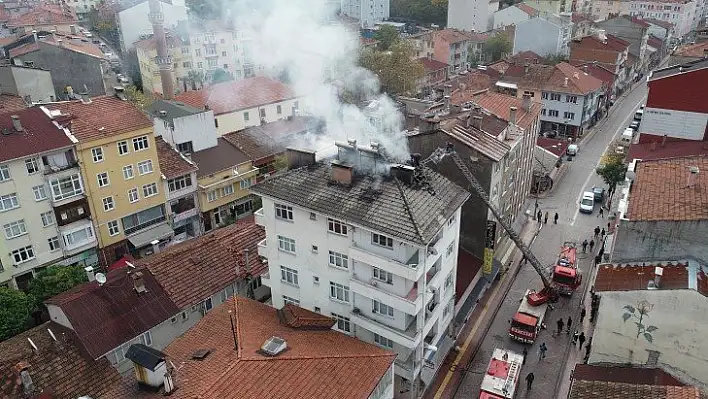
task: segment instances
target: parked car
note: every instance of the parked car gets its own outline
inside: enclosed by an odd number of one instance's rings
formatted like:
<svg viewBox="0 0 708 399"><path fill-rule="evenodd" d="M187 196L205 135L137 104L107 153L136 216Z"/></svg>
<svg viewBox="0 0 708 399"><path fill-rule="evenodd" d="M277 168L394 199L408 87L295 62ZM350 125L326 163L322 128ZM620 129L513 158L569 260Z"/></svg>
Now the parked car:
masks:
<svg viewBox="0 0 708 399"><path fill-rule="evenodd" d="M576 144L571 144L567 147L566 152L566 154L570 156L575 156L578 154L579 150L579 146Z"/></svg>
<svg viewBox="0 0 708 399"><path fill-rule="evenodd" d="M590 191L585 191L583 195L579 205L579 211L583 213L592 213L594 210L595 199L594 198L594 193Z"/></svg>
<svg viewBox="0 0 708 399"><path fill-rule="evenodd" d="M595 186L597 187L593 187L592 191L594 195L594 199L596 202L600 202L604 199L605 195L605 190L603 187L599 187Z"/></svg>
<svg viewBox="0 0 708 399"><path fill-rule="evenodd" d="M633 129L635 131L639 130L640 122L635 120L630 123L629 128Z"/></svg>

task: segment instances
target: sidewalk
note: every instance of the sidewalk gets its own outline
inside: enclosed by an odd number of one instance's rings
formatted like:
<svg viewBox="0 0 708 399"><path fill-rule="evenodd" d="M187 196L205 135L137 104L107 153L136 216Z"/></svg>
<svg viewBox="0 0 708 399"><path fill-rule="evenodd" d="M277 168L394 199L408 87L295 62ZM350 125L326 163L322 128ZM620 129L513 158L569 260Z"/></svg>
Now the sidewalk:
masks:
<svg viewBox="0 0 708 399"><path fill-rule="evenodd" d="M476 354L496 315L519 270L522 257L521 251L515 248L510 257L512 264L508 271L497 280L491 283L468 318L468 323L463 327L454 345L459 351L454 349L450 351L443 362L437 375L425 393L424 398L436 399L453 398L458 387L464 377L464 371ZM530 219L522 228L520 234L521 239L528 245L533 242L539 231L539 224Z"/></svg>

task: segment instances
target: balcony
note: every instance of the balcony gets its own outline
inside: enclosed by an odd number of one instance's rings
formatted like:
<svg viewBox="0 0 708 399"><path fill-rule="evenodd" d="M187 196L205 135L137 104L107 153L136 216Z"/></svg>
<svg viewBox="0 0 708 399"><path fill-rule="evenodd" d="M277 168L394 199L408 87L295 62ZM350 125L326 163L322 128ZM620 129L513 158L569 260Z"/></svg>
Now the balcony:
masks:
<svg viewBox="0 0 708 399"><path fill-rule="evenodd" d="M93 229L93 225L91 220L84 219L65 226L60 226L59 231L63 240L63 244L64 256L71 256L82 252L96 246L97 242L97 239Z"/></svg>
<svg viewBox="0 0 708 399"><path fill-rule="evenodd" d="M409 380L414 380L417 374L416 372L419 367L419 363L415 361L415 356L416 350L412 350L408 357L404 359L397 357L395 361L395 373Z"/></svg>
<svg viewBox="0 0 708 399"><path fill-rule="evenodd" d="M68 171L72 171L79 174L79 166L78 161L73 161L69 163L64 165L53 165L55 164L44 165L43 174L46 176L54 175L59 173ZM71 172L66 174L72 174Z"/></svg>
<svg viewBox="0 0 708 399"><path fill-rule="evenodd" d="M264 239L257 243L259 257L260 256L265 257L267 256L267 239Z"/></svg>
<svg viewBox="0 0 708 399"><path fill-rule="evenodd" d="M411 315L416 315L423 309L423 301L417 295L402 297L386 290L387 283L373 279L365 279L354 274L350 281L350 288L353 292L364 296L368 298L379 298L385 296L385 303L391 306L395 309Z"/></svg>
<svg viewBox="0 0 708 399"><path fill-rule="evenodd" d="M416 251L406 263L404 263L369 252L362 248L352 245L349 250L349 258L368 264L413 281L417 281L423 273L423 268L418 265L418 251ZM256 217L256 223L258 223L258 217Z"/></svg>
<svg viewBox="0 0 708 399"><path fill-rule="evenodd" d="M265 227L265 220L263 208L260 208L253 213L255 217L255 224L259 225L260 226Z"/></svg>
<svg viewBox="0 0 708 399"><path fill-rule="evenodd" d="M399 330L381 323L378 321L368 317L357 308L354 308L351 313L351 321L357 325L377 334L387 338L409 349L414 349L421 343L421 335L417 330L417 321L414 319L405 331Z"/></svg>
<svg viewBox="0 0 708 399"><path fill-rule="evenodd" d="M91 216L89 204L86 198L82 198L80 201L76 201L65 205L54 207L55 216L58 226L66 226L78 221L86 219L90 219Z"/></svg>

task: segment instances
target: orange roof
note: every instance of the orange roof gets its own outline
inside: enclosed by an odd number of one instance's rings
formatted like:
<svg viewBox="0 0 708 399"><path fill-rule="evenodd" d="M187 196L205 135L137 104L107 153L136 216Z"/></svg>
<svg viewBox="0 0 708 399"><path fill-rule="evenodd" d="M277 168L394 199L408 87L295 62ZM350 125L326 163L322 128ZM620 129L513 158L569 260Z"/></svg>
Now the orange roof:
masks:
<svg viewBox="0 0 708 399"><path fill-rule="evenodd" d="M75 13L68 7L64 7L57 5L46 4L38 6L30 12L11 18L7 24L8 28L12 28L28 26L48 25L57 24L74 24L78 23L78 19Z"/></svg>
<svg viewBox="0 0 708 399"><path fill-rule="evenodd" d="M40 43L61 47L65 49L100 59L106 58L98 46L92 43L87 39L69 34L58 33L55 38L51 35L40 38L38 42L30 42L14 48L10 50L9 55L11 57L17 57L41 49Z"/></svg>
<svg viewBox="0 0 708 399"><path fill-rule="evenodd" d="M243 110L296 98L294 91L287 85L279 81L264 77L258 76L235 81L216 84L200 90L183 92L177 95L174 99L202 110L206 105L217 115Z"/></svg>
<svg viewBox="0 0 708 399"><path fill-rule="evenodd" d="M539 11L532 7L528 5L523 3L519 3L514 6L518 8L527 14L531 17L535 17L539 15Z"/></svg>
<svg viewBox="0 0 708 399"><path fill-rule="evenodd" d="M64 126L69 128L79 141L92 141L152 127L152 122L137 108L129 102L112 96L99 96L91 98L91 103L84 103L80 101L76 101L48 104L44 106L49 110L54 111L51 116Z"/></svg>
<svg viewBox="0 0 708 399"><path fill-rule="evenodd" d="M533 123L541 112L543 105L537 102L531 101L529 112L522 107L523 103L523 99L508 95L490 91L486 91L475 97L473 101L491 113L508 122L510 115L510 107L517 107L516 120L516 124L526 130L530 129Z"/></svg>
<svg viewBox="0 0 708 399"><path fill-rule="evenodd" d="M288 305L281 311L256 301L237 296L207 313L204 318L182 336L173 341L164 351L171 363L177 366L174 373L177 388L170 396L177 399L188 398L218 399L227 398L251 399L302 398L314 399L325 398L368 398L392 365L396 354L325 327L334 325L334 320L316 313ZM103 397L108 398L162 398L164 393L140 389L135 381L135 376L125 376L124 384ZM271 336L286 340L287 350L274 356L267 356L260 351L262 346ZM210 351L203 360L194 360L193 353L205 349ZM232 333L232 321L236 331Z"/></svg>
<svg viewBox="0 0 708 399"><path fill-rule="evenodd" d="M666 386L654 385L645 385L630 383L622 383L602 381L584 381L582 380L573 382L571 391L569 394L569 399L613 398L634 399L695 399L706 398L697 387Z"/></svg>
<svg viewBox="0 0 708 399"><path fill-rule="evenodd" d="M469 33L450 28L449 28L433 32L435 38L441 40L450 44L470 40Z"/></svg>
<svg viewBox="0 0 708 399"><path fill-rule="evenodd" d="M636 178L632 185L626 217L633 221L659 221L663 220L678 221L692 221L708 219L708 156L699 156L643 161L638 161L635 168ZM695 177L695 183L694 187L688 187L690 171L690 167L696 167L700 170Z"/></svg>
<svg viewBox="0 0 708 399"><path fill-rule="evenodd" d="M178 151L173 148L161 137L157 137L156 140L157 153L161 172L167 179L171 179L188 174L197 170L198 168L195 164L182 157Z"/></svg>
<svg viewBox="0 0 708 399"><path fill-rule="evenodd" d="M641 264L604 264L599 266L595 279L594 286L596 292L609 291L626 291L647 290L650 281L655 280L655 267L662 267L663 269L658 288L663 290L692 289L708 297L707 283L708 279L701 265L692 265L687 262L660 262L650 263L646 262Z"/></svg>
<svg viewBox="0 0 708 399"><path fill-rule="evenodd" d="M561 62L555 66L554 71L544 88L550 90L561 92L566 92L585 95L600 89L603 85L603 81L565 62ZM569 79L567 85L565 83L565 78Z"/></svg>
<svg viewBox="0 0 708 399"><path fill-rule="evenodd" d="M20 97L15 95L3 93L0 96L0 113L17 112L26 109L27 105L24 100Z"/></svg>
<svg viewBox="0 0 708 399"><path fill-rule="evenodd" d="M704 58L704 53L708 48L708 41L693 44L689 44L679 47L672 55L676 56L689 57Z"/></svg>

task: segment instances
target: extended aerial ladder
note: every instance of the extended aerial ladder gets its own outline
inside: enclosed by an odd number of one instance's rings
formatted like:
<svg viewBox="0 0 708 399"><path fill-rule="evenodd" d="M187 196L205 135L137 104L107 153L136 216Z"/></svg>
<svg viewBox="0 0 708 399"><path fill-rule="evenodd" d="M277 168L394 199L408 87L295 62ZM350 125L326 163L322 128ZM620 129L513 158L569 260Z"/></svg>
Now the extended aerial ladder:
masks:
<svg viewBox="0 0 708 399"><path fill-rule="evenodd" d="M528 295L528 303L535 306L550 301L555 301L558 297L557 291L550 280L546 276L543 266L527 246L523 242L521 238L511 225L505 221L501 214L490 201L486 191L477 180L459 155L454 149L453 144L448 143L446 147L436 149L429 157L419 162L421 166L431 162L435 164L439 163L446 157L450 157L485 204L491 211L508 235L530 263L542 280L544 287L540 292L534 292Z"/></svg>

